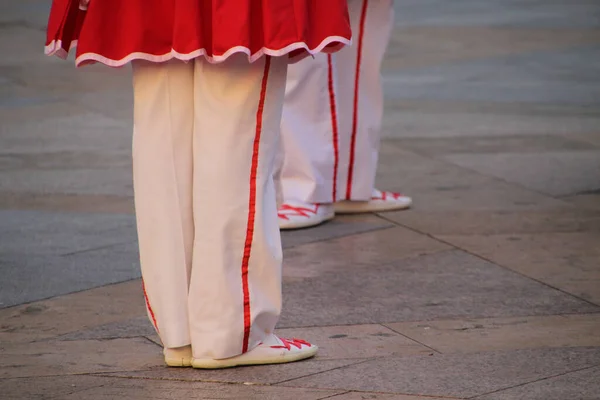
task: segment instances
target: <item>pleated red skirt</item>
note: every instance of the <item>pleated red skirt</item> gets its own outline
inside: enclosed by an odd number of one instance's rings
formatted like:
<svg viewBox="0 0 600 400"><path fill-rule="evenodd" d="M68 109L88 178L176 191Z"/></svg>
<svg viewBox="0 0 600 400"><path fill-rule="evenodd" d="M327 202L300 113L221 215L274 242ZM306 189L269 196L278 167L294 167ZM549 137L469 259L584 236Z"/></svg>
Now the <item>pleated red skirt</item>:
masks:
<svg viewBox="0 0 600 400"><path fill-rule="evenodd" d="M247 54L251 63L263 55L288 56L295 61L309 54L335 51L350 42L351 34L347 8L347 0L91 0L88 10L79 10L79 0L53 0L47 31L46 54L66 58L70 49L76 46L76 65L99 62L116 67L121 66L135 59L163 62L173 58L188 60L198 57L205 57L209 62L217 63L238 52Z"/></svg>

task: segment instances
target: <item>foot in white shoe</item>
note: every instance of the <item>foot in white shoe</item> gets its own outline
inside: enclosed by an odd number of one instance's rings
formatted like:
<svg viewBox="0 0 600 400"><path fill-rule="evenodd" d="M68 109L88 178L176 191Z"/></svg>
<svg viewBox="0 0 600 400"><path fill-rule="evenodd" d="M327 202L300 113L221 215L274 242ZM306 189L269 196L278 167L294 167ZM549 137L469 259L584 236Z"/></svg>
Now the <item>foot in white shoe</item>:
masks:
<svg viewBox="0 0 600 400"><path fill-rule="evenodd" d="M317 353L318 347L300 339L281 339L275 335L271 335L255 348L246 353L231 358L215 360L216 359L192 359L192 365L194 368L207 369L216 369L233 367L238 366L259 365L283 363L287 363L301 360L312 357Z"/></svg>
<svg viewBox="0 0 600 400"><path fill-rule="evenodd" d="M341 201L334 204L335 213L346 214L360 213L389 211L405 209L410 207L412 203L412 199L399 193L380 191L374 188L372 195L371 200L367 201Z"/></svg>
<svg viewBox="0 0 600 400"><path fill-rule="evenodd" d="M315 226L333 218L335 216L333 205L325 203L317 204L297 202L286 202L278 209L278 216L279 226L281 230L304 228Z"/></svg>
<svg viewBox="0 0 600 400"><path fill-rule="evenodd" d="M165 362L168 366L175 367L190 367L192 364L192 349L190 345L176 348L164 348L163 353L165 358Z"/></svg>

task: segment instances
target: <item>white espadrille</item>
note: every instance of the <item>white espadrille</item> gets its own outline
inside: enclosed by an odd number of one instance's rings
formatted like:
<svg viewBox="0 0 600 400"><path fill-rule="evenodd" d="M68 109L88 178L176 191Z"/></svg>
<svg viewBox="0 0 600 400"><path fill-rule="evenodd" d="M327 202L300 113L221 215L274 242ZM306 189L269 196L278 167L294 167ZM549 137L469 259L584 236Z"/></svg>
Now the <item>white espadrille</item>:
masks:
<svg viewBox="0 0 600 400"><path fill-rule="evenodd" d="M278 209L278 216L279 226L281 230L305 228L315 226L320 224L335 217L334 209L332 204L317 204L297 202L286 202Z"/></svg>
<svg viewBox="0 0 600 400"><path fill-rule="evenodd" d="M382 191L374 189L370 201L342 201L334 203L334 207L335 213L344 214L366 213L371 212L378 212L398 210L409 208L412 203L412 199L399 193Z"/></svg>
<svg viewBox="0 0 600 400"><path fill-rule="evenodd" d="M175 367L191 367L192 363L192 349L190 345L177 348L164 348L163 351L165 362L168 366Z"/></svg>
<svg viewBox="0 0 600 400"><path fill-rule="evenodd" d="M202 369L216 369L233 367L238 366L261 365L269 364L286 363L297 361L312 357L317 353L318 347L300 339L284 339L272 334L255 348L241 355L225 359L192 359L192 367Z"/></svg>

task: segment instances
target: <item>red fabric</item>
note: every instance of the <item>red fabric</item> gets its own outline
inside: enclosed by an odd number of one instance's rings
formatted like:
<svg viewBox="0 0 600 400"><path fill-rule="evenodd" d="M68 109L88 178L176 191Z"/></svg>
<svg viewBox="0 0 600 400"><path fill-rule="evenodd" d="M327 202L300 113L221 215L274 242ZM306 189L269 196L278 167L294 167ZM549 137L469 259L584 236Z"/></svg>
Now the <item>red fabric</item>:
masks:
<svg viewBox="0 0 600 400"><path fill-rule="evenodd" d="M352 187L355 157L356 138L357 134L358 124L359 89L360 75L360 70L362 59L362 54L363 40L368 3L368 0L364 0L361 12L358 41L357 50L357 55L354 92L353 109L353 121L352 126L350 150L346 197L347 200L351 200Z"/></svg>
<svg viewBox="0 0 600 400"><path fill-rule="evenodd" d="M243 51L249 54L252 62L263 54L278 56L287 54L296 55L308 48L313 53L321 50L321 46L328 45L330 49L336 49L349 40L351 36L346 0L326 0L326 7L323 0L91 0L87 11L78 10L79 0L54 0L49 19L46 46L47 54L66 55L73 42L77 41L77 64L98 61L115 66L122 65L134 58L148 59L152 61L165 61L173 57L186 60L204 55L212 62L222 61L233 51Z"/></svg>
<svg viewBox="0 0 600 400"><path fill-rule="evenodd" d="M150 315L153 325L157 332L159 332L157 321L153 310L150 304L148 296L146 290L144 281L142 278L142 288L145 301L147 309Z"/></svg>
<svg viewBox="0 0 600 400"><path fill-rule="evenodd" d="M259 161L260 141L262 130L263 114L271 59L267 57L261 87L261 92L256 117L256 123L255 134L249 184L249 196L247 229L241 269L242 277L243 298L244 310L244 334L242 346L242 353L246 353L248 350L251 325L251 309L248 277L249 271L249 264L253 240L256 210L257 174Z"/></svg>
<svg viewBox="0 0 600 400"><path fill-rule="evenodd" d="M338 129L337 112L335 99L334 80L333 73L332 56L328 54L328 85L330 104L330 109L332 125L332 139L334 150L333 184L332 193L332 202L337 202L337 184L339 161L339 140Z"/></svg>

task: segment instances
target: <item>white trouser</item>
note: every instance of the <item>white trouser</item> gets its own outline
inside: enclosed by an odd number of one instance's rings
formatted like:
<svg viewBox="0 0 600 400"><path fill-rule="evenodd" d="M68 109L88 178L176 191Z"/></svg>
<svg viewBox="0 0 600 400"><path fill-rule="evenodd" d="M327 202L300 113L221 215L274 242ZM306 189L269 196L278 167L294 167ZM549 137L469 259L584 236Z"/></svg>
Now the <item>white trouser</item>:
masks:
<svg viewBox="0 0 600 400"><path fill-rule="evenodd" d="M311 203L327 203L340 200L370 200L374 186L379 150L381 121L383 114L383 96L380 71L385 51L389 42L394 21L393 0L349 0L349 8L353 34L353 45L331 56L322 55L304 60L289 67L282 123L282 138L283 160L279 162L280 168L279 175L282 201L296 200Z"/></svg>
<svg viewBox="0 0 600 400"><path fill-rule="evenodd" d="M173 348L191 344L195 358L228 358L252 349L273 331L281 310L281 244L277 220L273 176L274 155L278 152L281 113L287 65L284 59L264 57L251 65L242 54L215 66L200 59L186 63L176 61L160 64L134 62L134 121L133 156L135 201L141 264L148 313L165 347Z"/></svg>

